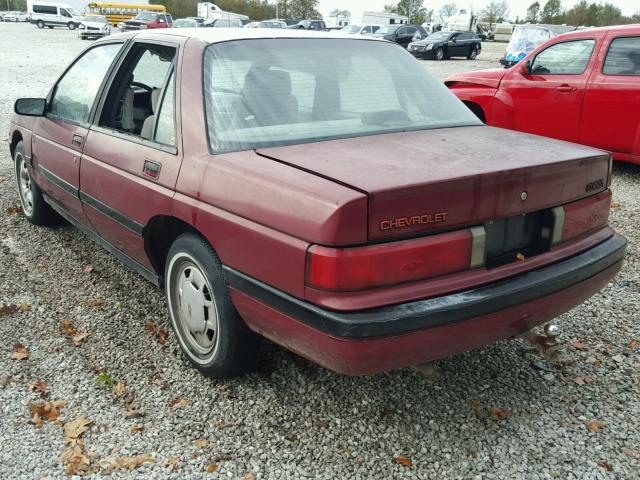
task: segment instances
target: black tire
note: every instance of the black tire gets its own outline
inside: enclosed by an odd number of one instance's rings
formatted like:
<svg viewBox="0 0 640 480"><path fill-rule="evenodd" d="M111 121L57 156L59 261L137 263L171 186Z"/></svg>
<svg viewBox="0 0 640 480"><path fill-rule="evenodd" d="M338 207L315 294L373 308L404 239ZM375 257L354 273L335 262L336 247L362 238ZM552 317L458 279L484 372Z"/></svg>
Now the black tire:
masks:
<svg viewBox="0 0 640 480"><path fill-rule="evenodd" d="M51 25L46 26L50 29L53 29L55 27Z"/></svg>
<svg viewBox="0 0 640 480"><path fill-rule="evenodd" d="M69 30L75 30L76 28L76 24L73 22L69 22L67 25Z"/></svg>
<svg viewBox="0 0 640 480"><path fill-rule="evenodd" d="M23 213L29 222L38 226L56 226L63 223L63 219L45 202L40 189L32 177L31 170L27 165L23 142L21 140L16 146L14 153L14 169L20 202L22 207ZM27 176L30 194L30 199L22 186Z"/></svg>
<svg viewBox="0 0 640 480"><path fill-rule="evenodd" d="M171 324L181 349L193 366L206 376L218 379L233 377L255 370L259 355L260 337L251 331L242 320L232 303L221 263L212 247L201 237L192 233L187 233L178 237L171 246L166 260L165 271L165 291ZM209 321L215 323L217 331L207 326ZM213 310L205 304L199 304L207 301L213 305ZM203 320L198 319L201 312ZM211 346L206 344L212 342Z"/></svg>
<svg viewBox="0 0 640 480"><path fill-rule="evenodd" d="M43 29L45 25L43 21L42 20L38 20L36 24L39 29Z"/></svg>
<svg viewBox="0 0 640 480"><path fill-rule="evenodd" d="M435 52L434 57L437 61L440 61L444 59L445 58L444 53L444 51L442 47L438 47Z"/></svg>
<svg viewBox="0 0 640 480"><path fill-rule="evenodd" d="M473 48L472 46L467 56L467 59L471 60L475 60L477 56L478 52L478 49L474 46Z"/></svg>

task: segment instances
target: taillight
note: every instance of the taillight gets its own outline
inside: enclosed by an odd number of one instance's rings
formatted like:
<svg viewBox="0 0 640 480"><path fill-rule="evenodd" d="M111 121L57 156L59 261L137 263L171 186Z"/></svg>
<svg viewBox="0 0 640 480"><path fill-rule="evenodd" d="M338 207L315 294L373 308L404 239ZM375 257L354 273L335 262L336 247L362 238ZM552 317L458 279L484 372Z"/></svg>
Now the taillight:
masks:
<svg viewBox="0 0 640 480"><path fill-rule="evenodd" d="M603 227L607 226L611 200L611 191L607 190L600 193L572 203L554 209L554 215L556 219L553 238L553 244L569 240Z"/></svg>
<svg viewBox="0 0 640 480"><path fill-rule="evenodd" d="M454 273L482 265L484 261L484 227L434 235L422 238L353 248L332 248L315 245L309 248L307 255L307 285L324 290L354 291L409 282Z"/></svg>

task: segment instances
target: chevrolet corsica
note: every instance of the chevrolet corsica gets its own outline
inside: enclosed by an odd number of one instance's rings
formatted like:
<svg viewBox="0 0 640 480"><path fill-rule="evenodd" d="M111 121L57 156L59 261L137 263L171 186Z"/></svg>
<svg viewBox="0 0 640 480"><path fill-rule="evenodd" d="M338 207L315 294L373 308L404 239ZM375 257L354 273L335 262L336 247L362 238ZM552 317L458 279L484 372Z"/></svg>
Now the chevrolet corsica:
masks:
<svg viewBox="0 0 640 480"><path fill-rule="evenodd" d="M171 323L184 354L203 373L217 378L240 374L255 366L260 335L339 373L368 374L430 361L520 334L561 314L598 292L620 269L627 241L608 226L611 168L610 154L587 147L486 126L403 48L385 41L339 33L245 29L183 29L118 35L99 40L81 54L57 80L46 99L18 99L8 135L24 215L35 225L52 225L62 218L82 229L130 267L165 290Z"/></svg>

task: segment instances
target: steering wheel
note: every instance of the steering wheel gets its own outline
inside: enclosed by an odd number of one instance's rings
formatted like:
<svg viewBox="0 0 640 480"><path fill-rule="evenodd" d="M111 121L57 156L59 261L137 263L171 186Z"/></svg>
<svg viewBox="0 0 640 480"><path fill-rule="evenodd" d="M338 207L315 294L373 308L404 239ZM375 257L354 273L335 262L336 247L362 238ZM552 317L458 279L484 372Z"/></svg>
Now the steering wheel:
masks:
<svg viewBox="0 0 640 480"><path fill-rule="evenodd" d="M153 88L145 84L138 82L134 82L131 82L131 86L142 88L150 93L152 92Z"/></svg>

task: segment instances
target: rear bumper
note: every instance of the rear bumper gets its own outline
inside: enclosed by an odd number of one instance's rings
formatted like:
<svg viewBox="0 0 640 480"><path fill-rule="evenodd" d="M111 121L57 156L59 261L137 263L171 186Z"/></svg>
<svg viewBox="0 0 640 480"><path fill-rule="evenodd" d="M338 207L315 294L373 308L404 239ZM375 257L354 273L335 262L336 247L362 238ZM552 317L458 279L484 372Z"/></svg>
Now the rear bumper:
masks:
<svg viewBox="0 0 640 480"><path fill-rule="evenodd" d="M391 306L352 312L330 311L300 300L226 267L234 304L250 328L280 344L330 369L346 374L367 374L429 361L458 353L522 333L567 311L599 291L620 270L626 247L626 238L616 235L584 252L563 261L498 282L462 292Z"/></svg>

